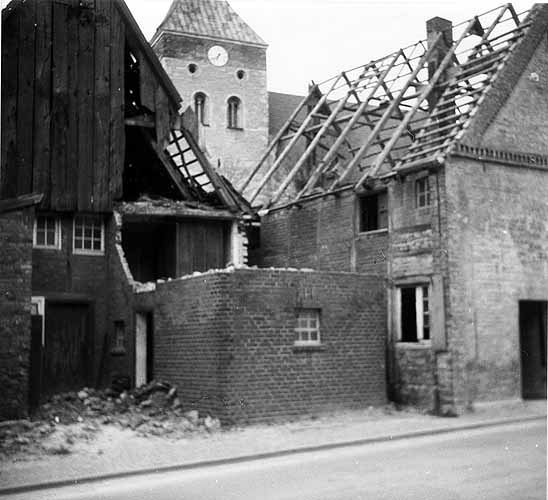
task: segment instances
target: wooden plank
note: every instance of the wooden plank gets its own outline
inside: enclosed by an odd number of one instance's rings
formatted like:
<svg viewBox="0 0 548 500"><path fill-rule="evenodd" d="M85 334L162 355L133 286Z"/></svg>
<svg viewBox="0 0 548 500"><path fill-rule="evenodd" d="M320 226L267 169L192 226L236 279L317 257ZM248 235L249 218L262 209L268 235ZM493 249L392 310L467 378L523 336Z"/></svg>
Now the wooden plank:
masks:
<svg viewBox="0 0 548 500"><path fill-rule="evenodd" d="M124 78L125 44L125 26L123 22L119 11L113 2L111 6L111 67L110 71L111 77L111 101L110 134L110 155L111 167L109 183L109 188L110 196L114 199L120 199L123 194L123 173L125 157L125 151L124 96L125 82Z"/></svg>
<svg viewBox="0 0 548 500"><path fill-rule="evenodd" d="M138 52L134 54L139 60L139 73L140 97L141 105L146 107L150 112L154 113L155 107L156 97L159 85L155 75L142 52Z"/></svg>
<svg viewBox="0 0 548 500"><path fill-rule="evenodd" d="M91 211L92 207L91 199L93 194L94 164L93 160L94 150L94 63L95 29L93 16L82 16L80 24L78 40L79 52L78 68L80 92L79 102L78 141L78 153L79 157L77 191L77 206L79 211Z"/></svg>
<svg viewBox="0 0 548 500"><path fill-rule="evenodd" d="M164 90L161 86L158 86L156 90L155 103L156 131L157 142L162 149L164 149L166 141L169 141L170 123L170 119L168 98Z"/></svg>
<svg viewBox="0 0 548 500"><path fill-rule="evenodd" d="M111 33L110 10L110 0L96 1L95 9L96 13L95 34L95 51L94 56L95 64L94 87L95 91L94 110L94 173L91 204L94 211L106 211L111 208L109 188L110 166L110 115L111 111L110 88L110 37Z"/></svg>
<svg viewBox="0 0 548 500"><path fill-rule="evenodd" d="M16 166L17 148L17 116L18 62L19 52L18 36L19 28L18 13L14 12L3 22L2 31L2 82L1 103L2 107L1 118L1 163L0 178L1 186L0 197L5 198L17 195L17 170Z"/></svg>
<svg viewBox="0 0 548 500"><path fill-rule="evenodd" d="M17 117L17 147L18 151L17 174L17 193L22 194L32 192L32 171L34 116L34 63L35 29L34 25L36 4L32 2L28 2L20 7L19 24L19 45L21 52L18 61L18 86Z"/></svg>
<svg viewBox="0 0 548 500"><path fill-rule="evenodd" d="M79 132L78 127L80 106L79 105L80 96L79 89L80 84L79 79L79 25L80 10L78 7L78 2L72 1L67 14L68 45L67 49L68 55L68 67L67 71L68 77L67 141L67 168L65 172L66 200L67 206L71 209L77 209L77 205L79 166Z"/></svg>
<svg viewBox="0 0 548 500"><path fill-rule="evenodd" d="M67 146L68 94L68 6L58 3L53 3L52 48L52 97L51 112L52 116L51 131L51 208L60 210L69 209L66 199L66 172L68 167Z"/></svg>
<svg viewBox="0 0 548 500"><path fill-rule="evenodd" d="M35 57L34 116L35 126L34 130L33 163L33 190L44 194L43 207L49 207L51 202L51 144L52 80L52 42L53 38L52 29L52 4L48 2L37 2L36 22Z"/></svg>

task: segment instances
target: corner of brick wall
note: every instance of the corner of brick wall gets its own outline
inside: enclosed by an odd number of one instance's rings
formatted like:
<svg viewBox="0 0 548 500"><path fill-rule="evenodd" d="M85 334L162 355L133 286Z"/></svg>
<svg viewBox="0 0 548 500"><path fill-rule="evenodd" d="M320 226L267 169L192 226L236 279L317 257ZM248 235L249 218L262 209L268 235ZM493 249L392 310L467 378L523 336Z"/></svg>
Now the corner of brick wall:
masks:
<svg viewBox="0 0 548 500"><path fill-rule="evenodd" d="M26 415L28 410L28 393L30 356L31 318L30 312L32 291L31 287L32 271L32 231L34 210L29 208L0 214L0 247L2 254L0 261L0 382L2 389L2 396L0 400L0 419L20 418Z"/></svg>

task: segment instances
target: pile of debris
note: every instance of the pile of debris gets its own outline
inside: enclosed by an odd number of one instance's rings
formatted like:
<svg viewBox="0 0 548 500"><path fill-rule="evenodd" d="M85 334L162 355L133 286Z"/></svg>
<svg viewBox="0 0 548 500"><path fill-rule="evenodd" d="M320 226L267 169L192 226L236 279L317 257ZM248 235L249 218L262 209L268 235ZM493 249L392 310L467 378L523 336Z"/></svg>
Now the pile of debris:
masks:
<svg viewBox="0 0 548 500"><path fill-rule="evenodd" d="M30 447L40 448L40 443L61 429L65 434L77 424L79 431L75 436L73 432L67 442L69 446L73 439L93 440L93 435L100 430L102 425L115 425L121 428L131 429L141 436L164 436L176 439L198 433L206 434L219 430L221 426L219 419L208 415L200 415L196 409L185 409L177 396L176 387L162 381L153 381L130 391L121 389L115 386L104 390L85 388L79 391L69 392L53 396L49 401L41 405L33 415L31 421L27 420L0 423L0 454L9 455ZM64 450L41 450L53 453L71 452Z"/></svg>

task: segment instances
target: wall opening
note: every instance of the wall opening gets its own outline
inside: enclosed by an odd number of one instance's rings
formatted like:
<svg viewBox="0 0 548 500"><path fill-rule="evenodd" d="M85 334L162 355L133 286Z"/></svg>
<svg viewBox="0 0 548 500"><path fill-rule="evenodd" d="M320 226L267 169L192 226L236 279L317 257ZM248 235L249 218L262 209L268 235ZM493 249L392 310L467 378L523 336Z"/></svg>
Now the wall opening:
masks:
<svg viewBox="0 0 548 500"><path fill-rule="evenodd" d="M539 399L546 398L546 381L547 331L548 301L519 301L519 319L521 362L522 396L525 399Z"/></svg>

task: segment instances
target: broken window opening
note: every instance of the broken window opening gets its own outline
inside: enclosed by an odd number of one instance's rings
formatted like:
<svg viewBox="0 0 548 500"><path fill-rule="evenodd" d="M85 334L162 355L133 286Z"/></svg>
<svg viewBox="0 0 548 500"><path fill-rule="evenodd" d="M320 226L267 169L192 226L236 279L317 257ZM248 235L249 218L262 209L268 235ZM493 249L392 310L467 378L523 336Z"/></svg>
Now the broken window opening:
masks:
<svg viewBox="0 0 548 500"><path fill-rule="evenodd" d="M402 342L418 342L430 340L430 317L429 288L428 284L427 285L404 287L399 288L400 300L400 325L399 340Z"/></svg>
<svg viewBox="0 0 548 500"><path fill-rule="evenodd" d="M382 229L386 229L388 226L387 191L359 197L359 232L367 232Z"/></svg>

